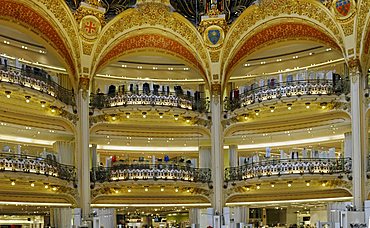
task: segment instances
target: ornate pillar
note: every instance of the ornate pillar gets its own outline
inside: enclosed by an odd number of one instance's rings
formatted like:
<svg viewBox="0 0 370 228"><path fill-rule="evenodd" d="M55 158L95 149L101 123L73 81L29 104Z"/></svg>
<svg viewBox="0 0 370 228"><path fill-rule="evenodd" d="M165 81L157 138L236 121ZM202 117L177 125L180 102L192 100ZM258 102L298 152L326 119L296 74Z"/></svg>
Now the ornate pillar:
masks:
<svg viewBox="0 0 370 228"><path fill-rule="evenodd" d="M213 199L212 201L215 214L222 212L224 202L223 191L224 174L224 170L223 139L223 134L221 122L222 107L221 102L221 84L212 84L211 90L212 94L211 99L212 126L211 129L212 159L212 168L213 194Z"/></svg>
<svg viewBox="0 0 370 228"><path fill-rule="evenodd" d="M351 112L352 120L351 118L352 136L352 173L353 181L352 179L353 193L353 206L359 211L364 211L365 189L366 159L365 155L367 154L367 125L365 113L364 92L364 78L361 73L361 69L360 64L358 59L352 59L349 61L351 88Z"/></svg>
<svg viewBox="0 0 370 228"><path fill-rule="evenodd" d="M238 163L239 158L238 160L237 146L235 145L230 145L229 148L229 166L232 167L237 167L239 162Z"/></svg>
<svg viewBox="0 0 370 228"><path fill-rule="evenodd" d="M90 161L89 140L90 135L89 132L89 78L80 78L80 83L78 92L77 96L78 112L78 122L77 135L78 149L77 153L78 159L78 174L79 182L78 184L79 188L80 202L80 206L82 211L81 215L83 220L89 219L90 209L90 169L89 165Z"/></svg>
<svg viewBox="0 0 370 228"><path fill-rule="evenodd" d="M211 166L211 147L205 147L203 146L199 148L199 168L210 168Z"/></svg>

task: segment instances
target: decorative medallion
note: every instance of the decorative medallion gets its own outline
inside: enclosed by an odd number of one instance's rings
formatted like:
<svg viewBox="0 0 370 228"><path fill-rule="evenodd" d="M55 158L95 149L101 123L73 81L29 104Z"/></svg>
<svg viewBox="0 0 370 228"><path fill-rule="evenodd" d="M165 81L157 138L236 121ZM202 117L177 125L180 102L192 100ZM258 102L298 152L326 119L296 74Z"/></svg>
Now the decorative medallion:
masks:
<svg viewBox="0 0 370 228"><path fill-rule="evenodd" d="M344 16L347 16L350 11L351 5L351 1L349 0L337 0L336 3L336 8L339 13Z"/></svg>
<svg viewBox="0 0 370 228"><path fill-rule="evenodd" d="M83 37L91 40L96 38L97 36L100 32L101 28L101 24L99 20L94 16L89 15L84 17L83 17L80 23L80 31Z"/></svg>
<svg viewBox="0 0 370 228"><path fill-rule="evenodd" d="M217 47L221 45L222 45L224 38L224 32L222 28L216 25L211 25L205 30L204 34L204 38L207 45L211 47Z"/></svg>
<svg viewBox="0 0 370 228"><path fill-rule="evenodd" d="M343 19L347 19L351 17L355 11L356 5L355 7L355 2L352 0L335 0L334 2L333 0L332 7L333 9L338 18Z"/></svg>

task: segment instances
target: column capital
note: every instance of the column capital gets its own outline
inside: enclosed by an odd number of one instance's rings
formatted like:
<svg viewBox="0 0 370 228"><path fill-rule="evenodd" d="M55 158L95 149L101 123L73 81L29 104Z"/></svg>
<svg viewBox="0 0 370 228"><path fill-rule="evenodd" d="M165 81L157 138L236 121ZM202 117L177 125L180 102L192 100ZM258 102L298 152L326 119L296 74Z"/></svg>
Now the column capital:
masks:
<svg viewBox="0 0 370 228"><path fill-rule="evenodd" d="M86 77L80 77L79 80L79 89L83 90L85 92L89 90L90 82L90 78Z"/></svg>
<svg viewBox="0 0 370 228"><path fill-rule="evenodd" d="M217 83L213 84L211 86L211 92L212 96L216 96L221 95L221 84Z"/></svg>
<svg viewBox="0 0 370 228"><path fill-rule="evenodd" d="M350 58L348 62L349 70L350 68L350 73L355 74L353 73L361 72L361 64L359 59L357 58Z"/></svg>

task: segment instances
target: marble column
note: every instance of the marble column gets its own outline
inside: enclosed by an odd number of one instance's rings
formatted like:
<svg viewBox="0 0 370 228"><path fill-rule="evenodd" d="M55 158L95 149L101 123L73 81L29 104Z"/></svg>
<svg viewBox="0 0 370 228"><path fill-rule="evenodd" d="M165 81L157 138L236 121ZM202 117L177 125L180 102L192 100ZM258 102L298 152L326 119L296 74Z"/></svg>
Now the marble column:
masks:
<svg viewBox="0 0 370 228"><path fill-rule="evenodd" d="M221 121L222 108L221 101L221 84L213 84L211 89L212 91L211 104L212 122L211 133L212 155L212 172L213 192L213 196L212 203L214 210L215 214L222 213L222 209L224 204L223 190L224 174L224 170L223 139L223 135Z"/></svg>
<svg viewBox="0 0 370 228"><path fill-rule="evenodd" d="M75 144L74 142L60 141L56 141L53 145L54 151L57 152L58 160L61 164L70 165L75 165L74 150L75 152Z"/></svg>
<svg viewBox="0 0 370 228"><path fill-rule="evenodd" d="M51 220L51 226L54 227L71 227L72 225L72 209L70 208L54 208L52 209L51 210L51 214L50 218Z"/></svg>
<svg viewBox="0 0 370 228"><path fill-rule="evenodd" d="M78 150L76 154L78 155L78 185L79 189L80 199L79 205L82 211L81 215L83 220L89 219L90 209L90 163L89 136L89 96L87 90L80 89L77 96L78 112L79 118L78 123L77 134Z"/></svg>
<svg viewBox="0 0 370 228"><path fill-rule="evenodd" d="M211 166L211 147L205 147L203 146L199 148L199 168L210 168Z"/></svg>
<svg viewBox="0 0 370 228"><path fill-rule="evenodd" d="M200 218L201 214L200 213L200 209L196 208L193 208L189 209L189 219L190 223L192 226L193 227L200 227Z"/></svg>
<svg viewBox="0 0 370 228"><path fill-rule="evenodd" d="M366 159L365 155L367 154L367 127L368 123L366 121L364 95L364 78L361 73L361 67L357 59L353 59L349 61L350 74L351 100L351 111L352 143L352 167L357 167L352 169L352 173L353 197L353 206L359 211L364 211L365 189Z"/></svg>
<svg viewBox="0 0 370 228"><path fill-rule="evenodd" d="M229 166L232 167L237 167L238 165L238 157L237 146L235 145L230 145L229 148Z"/></svg>

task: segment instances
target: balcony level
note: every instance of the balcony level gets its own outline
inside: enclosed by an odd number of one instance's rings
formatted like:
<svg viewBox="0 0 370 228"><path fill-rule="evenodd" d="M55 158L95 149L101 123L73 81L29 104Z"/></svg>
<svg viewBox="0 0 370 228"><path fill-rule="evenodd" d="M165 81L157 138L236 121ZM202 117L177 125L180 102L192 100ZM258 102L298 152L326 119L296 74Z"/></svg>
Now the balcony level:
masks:
<svg viewBox="0 0 370 228"><path fill-rule="evenodd" d="M12 173L21 173L29 175L43 175L49 177L57 178L61 180L65 180L69 182L76 182L76 170L74 166L67 165L61 164L57 162L51 157L43 158L34 156L17 154L5 153L0 153L0 171L8 176Z"/></svg>
<svg viewBox="0 0 370 228"><path fill-rule="evenodd" d="M92 170L91 175L91 180L94 182L99 182L101 183L113 181L175 181L179 182L202 183L211 183L211 170L207 168L195 168L183 162L179 163L162 163L152 164L137 162L139 163L132 163L118 162L111 167L99 167Z"/></svg>
<svg viewBox="0 0 370 228"><path fill-rule="evenodd" d="M200 94L196 92L194 95L184 93L179 91L175 92L152 90L154 91L148 90L142 91L124 91L117 93L111 93L105 94L103 93L91 94L91 100L90 105L92 109L102 109L118 107L128 107L132 108L136 106L147 107L152 107L177 108L181 110L189 111L193 111L201 113L208 112L209 108L209 100L206 98L201 98Z"/></svg>
<svg viewBox="0 0 370 228"><path fill-rule="evenodd" d="M224 109L227 111L232 111L243 108L250 108L255 105L267 103L279 100L285 100L289 101L300 98L329 98L327 99L338 97L343 94L349 94L349 81L341 78L340 75L334 74L335 75L325 78L320 78L310 79L302 78L298 80L292 80L290 78L285 81L283 80L278 81L273 79L268 80L268 83L257 87L257 84L252 84L247 86L243 86L230 92L230 97L226 97L224 101Z"/></svg>
<svg viewBox="0 0 370 228"><path fill-rule="evenodd" d="M67 105L75 106L75 100L74 95L72 90L68 90L52 80L50 75L49 75L44 71L40 69L27 66L23 68L17 68L13 66L5 65L0 65L0 83L5 83L9 85L14 85L31 89L50 96L58 100ZM12 93L12 88L6 85L2 85L5 87L5 94L9 99ZM44 102L41 104L45 104L45 100Z"/></svg>
<svg viewBox="0 0 370 228"><path fill-rule="evenodd" d="M232 183L253 181L254 180L262 181L266 179L270 181L275 179L277 180L284 176L288 178L295 178L298 176L307 176L311 177L318 175L328 177L331 175L337 176L341 179L345 174L350 179L352 167L351 158L297 158L295 159L268 159L257 162L249 161L244 165L237 167L230 167L225 169L225 181Z"/></svg>

